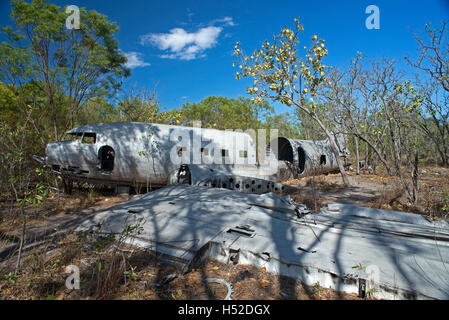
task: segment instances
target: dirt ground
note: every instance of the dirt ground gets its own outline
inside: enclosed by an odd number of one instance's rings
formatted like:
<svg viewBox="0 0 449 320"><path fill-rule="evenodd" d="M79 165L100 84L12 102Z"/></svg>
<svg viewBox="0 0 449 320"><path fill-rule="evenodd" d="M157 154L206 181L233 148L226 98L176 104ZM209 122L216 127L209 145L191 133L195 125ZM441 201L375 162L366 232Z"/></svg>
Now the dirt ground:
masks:
<svg viewBox="0 0 449 320"><path fill-rule="evenodd" d="M383 209L410 212L424 215L432 219L437 218L447 217L449 212L449 168L433 167L427 167L420 170L419 199L417 206L409 203L398 178L389 176L382 172L375 175L367 171L362 170L359 176L353 171L347 171L351 187L345 187L342 181L341 175L336 173L286 181L285 183L298 188L297 192L291 194L293 200L298 203L303 203L312 209L318 209L330 203L344 203Z"/></svg>
<svg viewBox="0 0 449 320"><path fill-rule="evenodd" d="M302 299L361 299L355 295L324 288L318 283L312 286L307 286L296 280L271 274L254 266L225 264L210 260L182 275L174 266L161 262L151 253L143 251L117 251L109 240L102 237L87 237L73 232L77 225L91 215L132 197L119 197L99 191L78 190L74 195L64 195L58 200L56 194L45 201L43 206L36 209L28 208L27 235L25 242L21 271L17 276L14 272L22 230L22 219L11 203L0 203L0 299L222 299L228 291L223 284L205 282L206 278L222 278L233 287L231 299ZM420 201L418 207L408 203L397 178L363 172L359 175L349 171L350 187L345 187L338 173L287 181L286 184L298 187L298 191L290 195L298 203L304 203L310 208L317 210L329 203L340 202L372 207L420 213L432 218L446 217L449 206L449 169L430 167L421 170ZM81 290L67 290L65 284L67 265L81 266Z"/></svg>

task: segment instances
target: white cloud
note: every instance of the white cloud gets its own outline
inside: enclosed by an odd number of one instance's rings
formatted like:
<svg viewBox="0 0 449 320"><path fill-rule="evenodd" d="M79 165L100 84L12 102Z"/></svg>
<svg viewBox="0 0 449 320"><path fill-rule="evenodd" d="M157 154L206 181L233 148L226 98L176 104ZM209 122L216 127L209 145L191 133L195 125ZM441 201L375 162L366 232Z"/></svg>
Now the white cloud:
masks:
<svg viewBox="0 0 449 320"><path fill-rule="evenodd" d="M212 21L211 24L221 24L225 26L234 26L238 25L234 22L232 17L227 16L221 19L217 19Z"/></svg>
<svg viewBox="0 0 449 320"><path fill-rule="evenodd" d="M144 35L140 37L140 43L143 45L151 45L155 46L159 49L166 52L159 57L163 58L172 59L191 60L204 57L207 49L214 47L217 43L218 38L224 27L233 26L237 25L233 21L232 17L227 16L221 19L214 20L206 27L202 27L194 32L189 32L182 28L173 28L167 33L152 33Z"/></svg>
<svg viewBox="0 0 449 320"><path fill-rule="evenodd" d="M124 53L128 59L125 65L125 67L132 69L133 68L139 67L143 67L150 66L150 63L144 62L142 58L142 54L138 52L126 52Z"/></svg>
<svg viewBox="0 0 449 320"><path fill-rule="evenodd" d="M169 52L160 56L163 58L190 60L205 56L204 55L204 51L216 45L218 37L222 31L222 27L211 26L207 27L201 28L198 31L190 33L181 28L177 28L171 29L169 33L149 34L141 36L140 44L145 45L150 44L157 47L161 50L167 51Z"/></svg>

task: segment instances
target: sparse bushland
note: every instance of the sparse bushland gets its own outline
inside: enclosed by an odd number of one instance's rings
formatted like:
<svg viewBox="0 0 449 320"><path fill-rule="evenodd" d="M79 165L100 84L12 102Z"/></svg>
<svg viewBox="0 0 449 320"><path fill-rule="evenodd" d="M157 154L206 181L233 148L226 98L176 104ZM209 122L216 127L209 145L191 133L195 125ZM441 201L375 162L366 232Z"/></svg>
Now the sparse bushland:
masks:
<svg viewBox="0 0 449 320"><path fill-rule="evenodd" d="M1 30L6 40L0 43L0 247L2 251L0 274L0 298L37 298L41 299L66 298L158 298L177 299L195 296L186 287L161 289L153 285L172 268L151 259L149 253L136 251L132 254L119 250L111 239L95 236L82 239L67 234L67 225L61 230L41 227L61 219L71 223L79 212L105 203L105 195L94 187L78 185L78 194L71 196L59 194L60 180L32 159L33 154L43 155L48 142L61 140L64 133L72 127L95 122L136 121L186 125L201 120L203 127L222 129L278 128L281 136L306 139L330 139L330 132L347 134L354 170L346 174L342 167L343 185L333 174L291 181L302 186L301 192L293 198L316 210L330 202L346 201L378 208L415 212L433 218L447 218L449 213L449 164L449 51L447 23L425 26L424 34L414 33L419 54L417 59L407 59L411 66L422 72L418 78L411 78L398 68L398 63L387 58L369 63L362 54L358 54L346 69L327 66L323 61L328 54L324 40L314 35L307 50L298 44L303 27L297 21L292 29L286 27L251 55L245 55L239 42L235 49L241 67L235 76L254 78L248 92L253 98L208 97L198 102L186 102L180 109L168 110L159 104L155 90L145 89L124 91L120 85L130 72L125 68L126 58L120 51L115 36L118 26L99 13L82 9L82 28L78 31L66 31L63 22L67 15L63 9L44 0L12 0L14 28L6 27ZM65 292L63 268L69 264L82 265L82 291ZM294 107L291 112L281 115L274 114L269 98ZM251 287L243 280L239 281L242 292ZM258 298L248 292L239 297ZM272 296L282 298L280 293L273 289ZM80 72L80 61L88 72ZM257 277L262 289L267 284ZM360 168L358 160L364 161L365 168Z"/></svg>
<svg viewBox="0 0 449 320"><path fill-rule="evenodd" d="M420 201L416 204L411 203L404 191L400 179L387 173L385 169L380 168L376 174L369 170L362 169L358 175L354 169L347 171L352 187L345 187L338 178L337 174L330 174L291 180L286 183L299 187L299 191L290 196L298 203L303 203L312 209L318 210L330 203L340 202L382 209L409 212L423 215L431 219L449 218L448 205L449 186L447 182L449 178L449 168L444 168L437 166L422 166L421 185L419 192Z"/></svg>
<svg viewBox="0 0 449 320"><path fill-rule="evenodd" d="M245 53L240 42L233 48L238 61L233 65L240 67L236 73L236 79L249 77L254 83L246 89L257 103L264 98L279 101L288 106L293 106L300 122L300 131L311 139L328 139L337 157L338 152L331 132L346 133L348 139L352 144L352 151L356 156L355 170L359 172L359 160L364 160L376 169L381 164L390 175L398 177L409 202L415 206L419 204L420 170L424 159L440 157L442 166L447 166L449 128L448 123L449 116L448 101L449 44L445 22L432 29L430 23L425 26L425 36L415 35L420 53L417 62L408 59L411 65L425 72L420 77L412 78L403 71L398 69L396 61L386 58L366 64L362 54L358 53L346 70L336 67L325 65L324 60L328 53L324 40L314 35L309 46L299 45L304 28L296 18L293 28L285 26L280 33L264 41L261 48L250 54ZM341 162L338 162L344 185L349 186L349 181ZM365 156L360 156L363 148Z"/></svg>

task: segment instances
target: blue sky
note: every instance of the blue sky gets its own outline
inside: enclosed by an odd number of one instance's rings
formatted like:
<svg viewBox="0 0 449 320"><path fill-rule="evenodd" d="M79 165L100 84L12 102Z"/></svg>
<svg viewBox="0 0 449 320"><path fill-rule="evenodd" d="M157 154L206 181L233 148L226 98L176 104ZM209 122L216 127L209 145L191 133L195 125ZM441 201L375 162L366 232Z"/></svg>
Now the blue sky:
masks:
<svg viewBox="0 0 449 320"><path fill-rule="evenodd" d="M426 22L437 23L442 20L449 20L449 0L408 1L359 0L279 1L250 0L228 1L197 1L99 0L50 0L50 2L63 6L74 5L103 13L121 27L117 37L122 51L128 54L132 75L126 80L125 87L155 88L160 102L169 109L178 108L186 101L197 102L211 95L231 97L246 96L246 87L249 82L245 80L235 80L236 69L232 67L234 45L239 40L244 50L248 53L259 47L261 42L279 32L285 25L292 26L294 17L299 17L305 29L302 43L309 44L311 36L316 34L325 40L329 52L325 64L345 68L357 51L364 53L369 60L383 56L403 61L405 56L416 57L416 44L411 31L422 31ZM380 30L368 30L364 23L368 16L365 12L367 5L376 5L380 10ZM2 26L10 24L9 13L10 9L9 0L0 0L0 20ZM287 107L276 104L276 112L288 111ZM410 71L402 61L401 66Z"/></svg>

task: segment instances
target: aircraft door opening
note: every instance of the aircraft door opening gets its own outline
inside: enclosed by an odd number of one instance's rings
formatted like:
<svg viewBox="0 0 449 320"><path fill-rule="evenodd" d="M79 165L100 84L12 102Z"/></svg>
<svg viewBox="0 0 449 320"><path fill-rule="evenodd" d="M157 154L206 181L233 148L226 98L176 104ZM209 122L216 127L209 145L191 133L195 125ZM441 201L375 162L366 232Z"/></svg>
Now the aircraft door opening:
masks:
<svg viewBox="0 0 449 320"><path fill-rule="evenodd" d="M298 165L299 169L298 173L301 174L304 172L305 166L305 152L303 148L299 147L298 150Z"/></svg>
<svg viewBox="0 0 449 320"><path fill-rule="evenodd" d="M115 153L114 149L111 147L106 145L101 147L98 152L99 170L103 173L111 173L114 167Z"/></svg>
<svg viewBox="0 0 449 320"><path fill-rule="evenodd" d="M288 140L289 139L284 138L280 137L282 138L278 138L278 147L277 154L275 154L275 155L279 161L287 161L291 163L293 163L294 159L292 146Z"/></svg>

